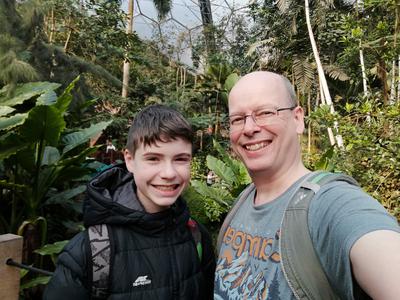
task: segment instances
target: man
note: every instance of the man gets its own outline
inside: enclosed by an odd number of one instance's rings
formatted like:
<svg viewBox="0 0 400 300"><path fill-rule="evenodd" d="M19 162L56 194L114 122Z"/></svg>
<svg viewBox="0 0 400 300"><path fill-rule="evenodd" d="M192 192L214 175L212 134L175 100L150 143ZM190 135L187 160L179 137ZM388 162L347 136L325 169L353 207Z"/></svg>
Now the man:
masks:
<svg viewBox="0 0 400 300"><path fill-rule="evenodd" d="M214 294L214 299L295 299L282 270L279 243L281 221L283 213L292 193L306 175L310 173L301 160L301 151L298 136L304 132L304 113L302 108L298 106L293 88L287 79L275 73L258 71L251 73L241 78L232 89L229 96L229 114L231 147L245 164L255 186L255 191L250 194L237 211L225 231L219 233L223 237L217 265ZM309 229L314 248L332 288L341 299L353 299L353 295L361 288L373 299L400 299L400 230L396 220L390 216L380 204L357 187L344 182L334 182L321 187L311 203L308 217Z"/></svg>

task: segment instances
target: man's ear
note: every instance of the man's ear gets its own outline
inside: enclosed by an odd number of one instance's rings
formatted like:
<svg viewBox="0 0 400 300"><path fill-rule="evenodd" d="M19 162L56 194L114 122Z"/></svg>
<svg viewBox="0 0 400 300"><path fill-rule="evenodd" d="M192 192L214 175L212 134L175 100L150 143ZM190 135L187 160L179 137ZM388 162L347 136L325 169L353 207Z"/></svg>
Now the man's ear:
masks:
<svg viewBox="0 0 400 300"><path fill-rule="evenodd" d="M133 173L133 167L134 157L128 149L124 149L123 154L124 154L124 158L126 166L129 172Z"/></svg>
<svg viewBox="0 0 400 300"><path fill-rule="evenodd" d="M294 109L294 117L296 124L296 131L299 135L303 134L305 128L304 119L304 111L302 107L298 106Z"/></svg>

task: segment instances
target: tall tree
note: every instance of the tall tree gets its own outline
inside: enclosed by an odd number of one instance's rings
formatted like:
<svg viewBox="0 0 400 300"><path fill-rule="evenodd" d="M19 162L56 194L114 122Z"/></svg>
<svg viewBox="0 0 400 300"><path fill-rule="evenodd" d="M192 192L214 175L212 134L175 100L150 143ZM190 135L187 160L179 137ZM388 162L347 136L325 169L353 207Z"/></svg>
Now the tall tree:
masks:
<svg viewBox="0 0 400 300"><path fill-rule="evenodd" d="M130 62L128 58L125 58L123 65L123 77L122 92L121 96L124 98L127 98L128 94L130 71ZM128 35L132 34L133 30L133 22L134 4L134 0L129 0L128 5L127 19L126 32Z"/></svg>
<svg viewBox="0 0 400 300"><path fill-rule="evenodd" d="M123 81L122 90L121 94L123 98L127 98L128 94L129 87L130 67L130 60L128 57L129 49L126 49L126 53L123 66ZM156 9L160 20L164 18L171 10L171 0L153 0L153 3ZM127 23L126 28L126 32L129 36L133 31L133 27L134 15L133 17L134 9L134 0L129 0L128 5Z"/></svg>

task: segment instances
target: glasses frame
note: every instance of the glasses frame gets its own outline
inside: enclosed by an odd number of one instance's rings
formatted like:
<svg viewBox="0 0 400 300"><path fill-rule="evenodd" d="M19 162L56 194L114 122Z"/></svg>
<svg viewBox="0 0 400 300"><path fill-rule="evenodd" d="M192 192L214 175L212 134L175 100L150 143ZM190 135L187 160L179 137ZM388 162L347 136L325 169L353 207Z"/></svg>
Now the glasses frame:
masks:
<svg viewBox="0 0 400 300"><path fill-rule="evenodd" d="M264 126L267 124L259 124L257 120L256 114L261 111L265 109L271 109L271 113L273 111L276 113L270 117L274 117L279 116L279 112L281 111L290 110L294 110L297 106L296 104L296 106L280 108L272 108L264 107L252 112L251 114L241 115L240 114L227 116L229 117L229 123L230 131L242 131L244 128L248 117L252 118L254 123L258 126ZM232 130L231 118L236 116L239 117L243 118L243 123L241 128L237 128Z"/></svg>

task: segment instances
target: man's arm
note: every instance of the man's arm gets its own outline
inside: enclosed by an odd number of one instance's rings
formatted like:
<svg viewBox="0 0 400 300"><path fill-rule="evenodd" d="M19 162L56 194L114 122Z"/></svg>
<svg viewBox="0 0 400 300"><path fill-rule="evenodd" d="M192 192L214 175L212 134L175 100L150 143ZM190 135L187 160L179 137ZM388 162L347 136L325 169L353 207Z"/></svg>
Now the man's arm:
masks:
<svg viewBox="0 0 400 300"><path fill-rule="evenodd" d="M398 300L400 296L400 285L399 281L400 275L400 233L388 230L378 230L366 234L357 240L350 251L350 258L352 265L354 275L358 283L365 292L374 299Z"/></svg>

